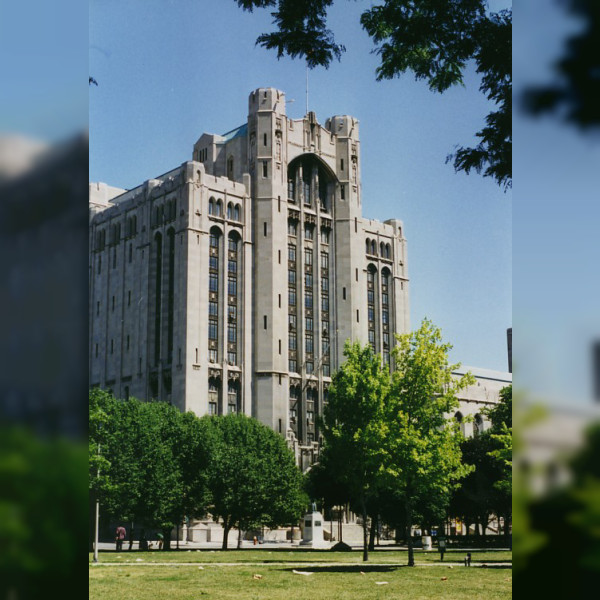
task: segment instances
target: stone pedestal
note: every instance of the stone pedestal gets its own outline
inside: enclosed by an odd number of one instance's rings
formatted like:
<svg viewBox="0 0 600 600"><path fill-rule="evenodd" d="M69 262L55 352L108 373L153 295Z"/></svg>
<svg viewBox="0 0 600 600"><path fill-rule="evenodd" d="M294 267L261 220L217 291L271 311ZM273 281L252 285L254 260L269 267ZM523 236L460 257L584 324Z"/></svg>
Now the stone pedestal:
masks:
<svg viewBox="0 0 600 600"><path fill-rule="evenodd" d="M315 510L305 514L303 525L303 530L302 541L300 542L300 546L312 548L330 548L330 543L324 541L323 534L323 526L324 522L322 514Z"/></svg>

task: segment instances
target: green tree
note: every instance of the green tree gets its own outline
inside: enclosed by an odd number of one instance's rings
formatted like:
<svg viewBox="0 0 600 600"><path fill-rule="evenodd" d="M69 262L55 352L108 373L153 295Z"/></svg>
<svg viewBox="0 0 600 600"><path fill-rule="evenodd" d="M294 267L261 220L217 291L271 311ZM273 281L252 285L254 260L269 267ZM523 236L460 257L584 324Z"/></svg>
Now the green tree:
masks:
<svg viewBox="0 0 600 600"><path fill-rule="evenodd" d="M385 458L385 441L388 430L385 405L390 386L389 373L382 367L381 358L374 354L370 346L362 347L357 343L346 342L344 350L345 361L333 377L329 392L329 400L324 409L323 436L324 440L323 453L329 466L335 470L337 477L347 489L354 505L362 518L363 532L363 560L368 561L368 497L375 494L378 482L382 475Z"/></svg>
<svg viewBox="0 0 600 600"><path fill-rule="evenodd" d="M513 451L512 418L513 409L512 398L512 384L500 390L500 402L493 407L484 410L492 422L492 426L489 432L492 446L488 453L496 462L496 474L493 486L496 491L496 512L504 516L504 533L507 540L509 536L509 525L512 519L512 457Z"/></svg>
<svg viewBox="0 0 600 600"><path fill-rule="evenodd" d="M187 515L193 516L204 513L209 499L208 488L208 465L213 430L202 420L190 413L183 414L174 407L162 402L142 402L133 398L126 401L116 400L103 390L91 390L90 395L90 486L98 496L105 511L115 519L137 523L144 527L162 529L165 540L165 549L169 548L171 530Z"/></svg>
<svg viewBox="0 0 600 600"><path fill-rule="evenodd" d="M387 473L393 478L403 499L406 516L406 536L408 543L408 566L414 566L414 553L410 528L413 524L415 509L419 504L437 499L436 505L447 503L454 483L469 473L472 468L462 464L460 448L461 437L456 423L449 422L447 415L459 405L455 393L475 381L470 373L456 379L451 372L459 366L449 364L447 355L452 345L442 342L440 330L425 318L418 330L413 333L397 336L397 345L394 350L395 370L392 375L392 386L386 408L389 427L386 444L388 456Z"/></svg>
<svg viewBox="0 0 600 600"><path fill-rule="evenodd" d="M162 402L141 402L133 398L118 404L108 458L111 463L110 486L106 499L106 506L110 514L118 520L133 521L148 527L162 529L165 537L165 547L169 548L170 532L183 516L183 481L178 454L182 437L180 429L182 414L174 407Z"/></svg>
<svg viewBox="0 0 600 600"><path fill-rule="evenodd" d="M487 114L485 126L475 134L480 142L474 147L461 147L447 158L453 161L455 170L468 173L472 170L492 178L506 189L512 183L512 53L511 48L512 10L505 10L495 13L488 11L486 0L382 0L362 13L361 23L375 44L375 51L382 59L377 71L377 79L391 79L411 70L416 78L427 81L431 90L440 93L455 85L463 85L463 74L468 62L473 61L481 78L480 90L497 109ZM276 31L258 36L257 44L277 51L277 57L286 55L305 59L309 67L328 66L335 59L339 59L346 48L335 41L334 35L327 25L327 10L334 0L236 0L238 5L248 11L258 8L274 8L273 14Z"/></svg>
<svg viewBox="0 0 600 600"><path fill-rule="evenodd" d="M181 512L180 517L197 517L205 515L211 500L211 495L209 485L209 476L212 452L216 444L216 432L209 417L198 418L194 413L189 412L181 415L180 440L176 449L177 457L180 467L183 485L180 508Z"/></svg>
<svg viewBox="0 0 600 600"><path fill-rule="evenodd" d="M568 12L568 20L577 19L580 23L575 32L568 37L564 43L563 51L553 66L554 80L542 86L534 86L526 90L523 98L526 109L534 115L555 112L559 118L583 131L595 131L600 125L600 84L597 74L600 67L600 57L598 40L600 39L600 17L596 0L563 0L559 5Z"/></svg>
<svg viewBox="0 0 600 600"><path fill-rule="evenodd" d="M450 509L451 515L461 517L467 528L467 534L471 524L476 523L478 534L484 533L491 514L496 511L499 515L501 493L495 488L495 483L502 478L502 468L490 454L497 445L487 431L482 434L464 439L461 443L461 451L463 463L472 467L473 471L460 481L459 486L453 491ZM506 507L502 505L502 515Z"/></svg>
<svg viewBox="0 0 600 600"><path fill-rule="evenodd" d="M109 441L112 431L112 427L117 406L115 398L109 393L97 387L89 391L89 419L88 423L89 439L89 488L94 496L101 496L108 488L110 484L109 473L111 464L107 457L109 449Z"/></svg>
<svg viewBox="0 0 600 600"><path fill-rule="evenodd" d="M81 594L81 532L85 530L88 517L88 489L82 475L85 471L87 458L85 444L54 438L41 439L25 428L13 426L0 428L0 562L0 597L27 600L44 597L51 590L62 590L61 595L64 599L78 598Z"/></svg>
<svg viewBox="0 0 600 600"><path fill-rule="evenodd" d="M210 418L215 430L215 444L210 455L209 484L212 500L210 511L214 519L221 519L224 531L222 549L227 549L229 531L235 526L243 530L261 526L273 527L296 521L307 506L308 499L303 490L302 474L296 466L293 454L281 436L255 419L239 414Z"/></svg>

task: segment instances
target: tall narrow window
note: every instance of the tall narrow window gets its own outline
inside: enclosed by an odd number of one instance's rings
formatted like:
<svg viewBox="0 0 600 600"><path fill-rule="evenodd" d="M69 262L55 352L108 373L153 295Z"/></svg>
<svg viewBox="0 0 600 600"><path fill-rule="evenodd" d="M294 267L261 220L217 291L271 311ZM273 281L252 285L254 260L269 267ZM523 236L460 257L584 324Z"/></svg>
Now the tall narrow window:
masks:
<svg viewBox="0 0 600 600"><path fill-rule="evenodd" d="M375 284L376 272L374 266L370 264L367 273L367 317L369 342L373 351L377 353L376 338L375 303Z"/></svg>
<svg viewBox="0 0 600 600"><path fill-rule="evenodd" d="M310 266L312 265L313 253L312 248L305 248L305 262L304 260L305 265Z"/></svg>
<svg viewBox="0 0 600 600"><path fill-rule="evenodd" d="M167 234L168 242L168 266L167 289L167 360L172 363L173 357L174 318L174 288L175 266L175 231L170 227Z"/></svg>
<svg viewBox="0 0 600 600"><path fill-rule="evenodd" d="M218 356L219 328L219 306L221 301L220 297L219 276L221 233L218 228L214 227L210 230L209 245L209 300L208 323L208 340L209 362L217 362Z"/></svg>
<svg viewBox="0 0 600 600"><path fill-rule="evenodd" d="M238 287L238 264L240 244L240 239L237 232L230 232L228 239L228 286L227 325L228 329L227 350L227 360L230 365L236 365L238 352L238 306L239 302Z"/></svg>
<svg viewBox="0 0 600 600"><path fill-rule="evenodd" d="M304 204L310 207L312 204L311 189L309 172L305 172L303 179L303 186Z"/></svg>
<svg viewBox="0 0 600 600"><path fill-rule="evenodd" d="M211 377L209 380L208 391L209 407L209 415L214 416L218 414L219 396L220 386L220 382L217 378Z"/></svg>
<svg viewBox="0 0 600 600"><path fill-rule="evenodd" d="M383 360L386 365L390 363L390 356L389 333L391 327L390 322L390 303L389 298L391 283L391 273L387 268L382 271L381 278L381 310L382 314L383 342Z"/></svg>

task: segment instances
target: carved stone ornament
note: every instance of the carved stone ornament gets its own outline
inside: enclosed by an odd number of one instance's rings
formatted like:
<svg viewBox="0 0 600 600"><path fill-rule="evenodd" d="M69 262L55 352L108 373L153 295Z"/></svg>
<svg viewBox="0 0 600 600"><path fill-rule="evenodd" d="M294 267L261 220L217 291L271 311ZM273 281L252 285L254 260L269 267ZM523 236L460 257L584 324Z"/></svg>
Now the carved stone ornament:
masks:
<svg viewBox="0 0 600 600"><path fill-rule="evenodd" d="M221 370L219 369L213 368L209 368L209 377L211 378L215 378L220 379L222 375Z"/></svg>

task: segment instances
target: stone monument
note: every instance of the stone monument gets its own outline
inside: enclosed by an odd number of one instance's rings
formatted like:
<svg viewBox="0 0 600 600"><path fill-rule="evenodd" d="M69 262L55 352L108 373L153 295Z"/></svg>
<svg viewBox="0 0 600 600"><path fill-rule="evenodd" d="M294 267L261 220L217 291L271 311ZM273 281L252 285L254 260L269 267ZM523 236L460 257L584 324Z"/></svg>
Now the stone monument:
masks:
<svg viewBox="0 0 600 600"><path fill-rule="evenodd" d="M329 543L323 540L323 517L321 513L317 511L316 504L312 503L311 511L304 516L303 531L303 536L300 545L312 548L329 548Z"/></svg>

